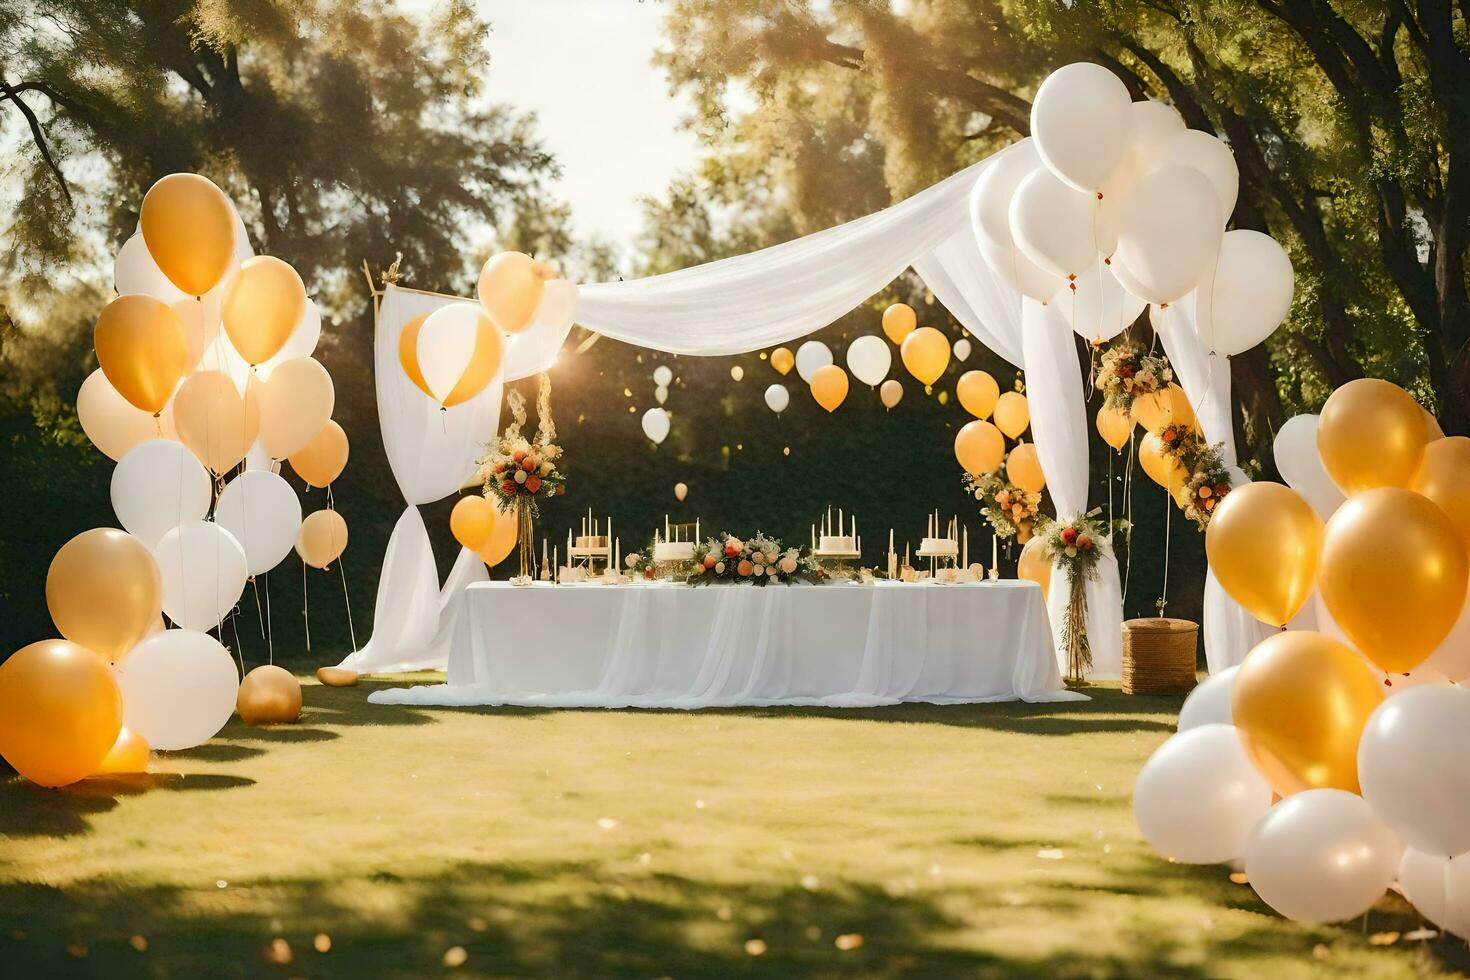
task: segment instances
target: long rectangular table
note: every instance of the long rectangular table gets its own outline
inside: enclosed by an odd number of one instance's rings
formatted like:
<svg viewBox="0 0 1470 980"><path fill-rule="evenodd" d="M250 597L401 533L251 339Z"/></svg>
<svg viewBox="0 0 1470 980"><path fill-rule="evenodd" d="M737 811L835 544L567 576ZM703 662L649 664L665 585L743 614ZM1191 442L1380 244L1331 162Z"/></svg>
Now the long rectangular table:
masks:
<svg viewBox="0 0 1470 980"><path fill-rule="evenodd" d="M772 586L686 586L663 583L618 586L479 583L468 585L448 665L448 683L374 692L374 703L461 705L507 704L564 707L648 707L685 709L718 706L817 705L851 708L904 702L961 703L1010 700L1045 701L1085 699L1063 686L1040 588L1032 582L1005 580L957 585L891 583Z"/></svg>

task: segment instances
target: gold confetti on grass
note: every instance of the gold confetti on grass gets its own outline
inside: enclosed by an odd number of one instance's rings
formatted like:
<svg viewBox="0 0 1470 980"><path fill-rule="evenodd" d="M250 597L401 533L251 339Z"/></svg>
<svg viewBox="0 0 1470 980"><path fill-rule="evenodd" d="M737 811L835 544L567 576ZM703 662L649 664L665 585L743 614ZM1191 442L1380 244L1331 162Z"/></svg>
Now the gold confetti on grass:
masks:
<svg viewBox="0 0 1470 980"><path fill-rule="evenodd" d="M294 954L287 940L281 937L276 937L267 948L264 955L267 961L276 964L290 964L293 960Z"/></svg>
<svg viewBox="0 0 1470 980"><path fill-rule="evenodd" d="M1239 885L1246 885L1249 881L1248 876L1243 872L1232 872L1229 876L1229 880L1233 883Z"/></svg>
<svg viewBox="0 0 1470 980"><path fill-rule="evenodd" d="M445 967L452 968L456 968L462 966L467 962L468 956L467 951L461 946L455 946L446 950L442 958L442 962Z"/></svg>
<svg viewBox="0 0 1470 980"><path fill-rule="evenodd" d="M1063 860L1065 856L1064 850L1057 848L1044 848L1037 851L1036 857L1043 860Z"/></svg>
<svg viewBox="0 0 1470 980"><path fill-rule="evenodd" d="M146 952L148 948L148 942L145 936L139 935L133 935L129 941L130 946L136 951L140 953Z"/></svg>
<svg viewBox="0 0 1470 980"><path fill-rule="evenodd" d="M1325 960L1331 957L1331 949L1325 944L1319 943L1314 946L1312 953L1313 957L1318 960Z"/></svg>
<svg viewBox="0 0 1470 980"><path fill-rule="evenodd" d="M768 949L767 944L762 940L758 938L753 938L746 941L744 945L744 949L747 954L754 957L763 955Z"/></svg>
<svg viewBox="0 0 1470 980"><path fill-rule="evenodd" d="M1400 933L1396 931L1389 931L1371 934L1368 940L1370 946L1383 946L1392 945L1400 939Z"/></svg>
<svg viewBox="0 0 1470 980"><path fill-rule="evenodd" d="M326 953L330 951L332 947L332 941L330 936L325 933L317 933L313 940L313 947L319 953Z"/></svg>
<svg viewBox="0 0 1470 980"><path fill-rule="evenodd" d="M844 952L858 949L864 945L864 938L861 934L853 933L838 935L834 941L835 947L839 950Z"/></svg>

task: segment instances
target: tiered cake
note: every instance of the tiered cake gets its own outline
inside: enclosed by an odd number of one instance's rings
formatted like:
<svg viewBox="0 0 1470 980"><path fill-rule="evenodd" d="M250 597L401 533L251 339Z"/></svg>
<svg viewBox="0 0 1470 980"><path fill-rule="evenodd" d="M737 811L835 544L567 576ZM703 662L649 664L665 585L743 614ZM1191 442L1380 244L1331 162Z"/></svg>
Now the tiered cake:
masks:
<svg viewBox="0 0 1470 980"><path fill-rule="evenodd" d="M859 557L861 552L861 540L856 533L856 515L844 515L841 509L837 510L835 519L830 505L820 524L812 526L811 552L813 557L837 559Z"/></svg>

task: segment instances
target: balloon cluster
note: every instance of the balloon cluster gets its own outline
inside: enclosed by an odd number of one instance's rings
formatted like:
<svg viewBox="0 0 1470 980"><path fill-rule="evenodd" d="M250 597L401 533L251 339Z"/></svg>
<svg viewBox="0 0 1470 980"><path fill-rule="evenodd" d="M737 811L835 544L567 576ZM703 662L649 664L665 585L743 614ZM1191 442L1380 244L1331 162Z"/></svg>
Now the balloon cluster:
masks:
<svg viewBox="0 0 1470 980"><path fill-rule="evenodd" d="M1123 81L1103 66L1078 62L1055 71L1042 82L1032 106L1031 135L1001 153L978 179L971 195L971 218L980 251L994 275L1026 296L1046 304L1066 297L1073 330L1095 344L1120 334L1151 303L1167 306L1195 290L1210 300L1196 305L1196 328L1207 351L1228 355L1248 350L1269 335L1286 316L1292 297L1292 266L1284 250L1268 236L1250 230L1225 231L1238 193L1238 169L1229 147L1212 134L1187 129L1177 110L1154 101L1132 102Z"/></svg>
<svg viewBox="0 0 1470 980"><path fill-rule="evenodd" d="M961 428L955 438L955 455L962 467L973 477L996 473L1004 462L1008 481L1028 491L1039 493L1046 485L1034 444L1017 444L1007 455L1006 439L1018 440L1030 425L1029 404L1025 395L1018 391L1001 392L995 379L986 371L972 370L961 375L955 391L961 406L975 418Z"/></svg>
<svg viewBox="0 0 1470 980"><path fill-rule="evenodd" d="M1252 649L1241 664L1208 679L1185 701L1178 730L1144 766L1135 788L1134 808L1143 836L1162 854L1187 863L1240 862L1262 900L1285 916L1309 922L1339 921L1361 915L1395 882L1425 916L1450 931L1470 938L1470 771L1462 749L1470 735L1470 556L1470 438L1445 438L1408 392L1386 382L1364 378L1332 393L1318 417L1297 417L1281 429L1275 449L1291 487L1257 482L1237 488L1219 505L1205 535L1210 567L1228 593L1257 619L1282 630Z"/></svg>
<svg viewBox="0 0 1470 980"><path fill-rule="evenodd" d="M215 735L236 708L240 678L229 652L208 630L218 627L237 603L250 577L270 570L295 549L306 563L324 568L346 545L346 523L330 508L303 519L298 495L278 473L284 460L311 486L328 487L341 473L349 456L345 432L331 419L335 398L331 377L311 355L320 335L320 315L294 268L277 258L253 255L242 223L229 199L207 178L175 173L156 182L141 203L139 229L119 250L114 269L115 296L95 321L94 342L99 365L78 391L77 410L83 430L100 451L116 461L109 494L122 529L100 528L84 532L61 547L45 581L48 608L63 639L30 644L0 665L0 751L24 776L44 785L62 785L92 774L146 765L148 750L189 748Z"/></svg>

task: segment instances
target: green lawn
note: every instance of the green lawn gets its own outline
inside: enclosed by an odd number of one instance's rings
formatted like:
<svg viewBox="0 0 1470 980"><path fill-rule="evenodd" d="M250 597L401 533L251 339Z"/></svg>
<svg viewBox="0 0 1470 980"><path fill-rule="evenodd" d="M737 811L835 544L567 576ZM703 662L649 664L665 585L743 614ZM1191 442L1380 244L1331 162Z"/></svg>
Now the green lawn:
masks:
<svg viewBox="0 0 1470 980"><path fill-rule="evenodd" d="M1470 966L1464 943L1394 938L1421 925L1402 900L1385 899L1366 921L1339 928L1301 928L1277 918L1222 869L1176 866L1153 857L1136 835L1129 804L1133 774L1172 729L1179 699L1131 697L1101 687L1090 704L919 706L866 710L718 710L699 713L432 709L367 705L374 683L334 690L310 684L301 724L256 730L234 721L209 745L156 758L153 774L46 791L11 777L0 791L0 974L11 975L386 975L737 976L753 975L1298 977L1323 973L1385 977L1456 975Z"/></svg>

